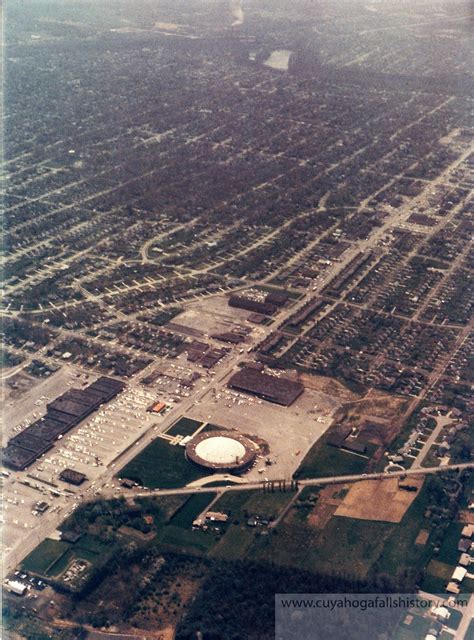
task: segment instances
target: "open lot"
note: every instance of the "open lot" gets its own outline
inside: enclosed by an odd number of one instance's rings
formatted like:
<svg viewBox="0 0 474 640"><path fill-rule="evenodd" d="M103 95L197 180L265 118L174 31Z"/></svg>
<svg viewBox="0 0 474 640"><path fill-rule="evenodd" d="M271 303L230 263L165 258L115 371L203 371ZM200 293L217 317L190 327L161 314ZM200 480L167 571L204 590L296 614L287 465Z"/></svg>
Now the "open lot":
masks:
<svg viewBox="0 0 474 640"><path fill-rule="evenodd" d="M334 475L344 475L362 473L366 470L369 462L368 458L328 445L323 437L320 441L316 442L306 455L294 474L295 479L323 477Z"/></svg>
<svg viewBox="0 0 474 640"><path fill-rule="evenodd" d="M234 329L239 329L245 326L249 326L246 320L251 312L244 310L228 306L228 297L224 295L218 295L205 300L189 304L184 312L173 318L173 324L181 325L190 329L200 335L204 336L222 332L228 332ZM254 328L255 336L262 330Z"/></svg>
<svg viewBox="0 0 474 640"><path fill-rule="evenodd" d="M277 517L292 498L294 494L288 493L233 492L224 495L214 504L213 509L230 514L230 523L225 534L212 551L213 556L228 560L245 558L251 551L251 547L262 532L268 533L267 526L254 528L247 525L247 519L257 516L269 521L273 520Z"/></svg>
<svg viewBox="0 0 474 640"><path fill-rule="evenodd" d="M367 520L372 520L397 523L401 521L407 510L417 496L417 492L410 492L400 489L398 477L388 480L371 480L358 482L352 486L341 504L335 512L335 516L343 516ZM412 478L409 484L419 490L423 484L423 478Z"/></svg>
<svg viewBox="0 0 474 640"><path fill-rule="evenodd" d="M404 572L410 568L418 568L428 561L432 553L432 546L415 544L421 529L427 529L427 524L424 515L429 498L424 486L416 495L415 499L399 523L376 521L335 515L331 513L344 498L344 485L326 488L318 494L314 508L310 511L292 507L277 527L277 535L256 539L248 556L255 559L304 568L320 573L331 575L351 576L363 579L379 572L384 572L396 579L403 579ZM313 515L321 515L321 519L316 523Z"/></svg>

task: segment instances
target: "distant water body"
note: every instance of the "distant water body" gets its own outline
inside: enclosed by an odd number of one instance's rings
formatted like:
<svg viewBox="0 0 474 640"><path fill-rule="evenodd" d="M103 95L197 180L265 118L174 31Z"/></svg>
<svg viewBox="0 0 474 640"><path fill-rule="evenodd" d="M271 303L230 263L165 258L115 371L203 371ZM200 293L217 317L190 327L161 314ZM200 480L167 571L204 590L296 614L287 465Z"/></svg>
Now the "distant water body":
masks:
<svg viewBox="0 0 474 640"><path fill-rule="evenodd" d="M276 50L271 53L268 59L263 62L264 66L279 70L288 71L289 61L292 51L286 50Z"/></svg>

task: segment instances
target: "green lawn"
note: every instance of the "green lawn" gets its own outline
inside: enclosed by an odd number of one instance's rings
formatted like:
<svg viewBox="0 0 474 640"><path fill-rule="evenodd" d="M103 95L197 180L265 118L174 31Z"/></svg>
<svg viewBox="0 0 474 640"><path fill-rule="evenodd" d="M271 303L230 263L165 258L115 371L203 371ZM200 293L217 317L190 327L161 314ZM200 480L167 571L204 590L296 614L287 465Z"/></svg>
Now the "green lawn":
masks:
<svg viewBox="0 0 474 640"><path fill-rule="evenodd" d="M450 613L450 615L449 619L446 623L446 627L447 626L451 629L456 630L459 626L461 622L462 619L462 615L461 611L454 609L451 607L447 607Z"/></svg>
<svg viewBox="0 0 474 640"><path fill-rule="evenodd" d="M461 532L464 525L457 522L452 522L448 528L445 535L437 558L442 562L452 565L454 570L455 566L456 566L461 553L457 548L461 536Z"/></svg>
<svg viewBox="0 0 474 640"><path fill-rule="evenodd" d="M56 562L71 548L71 544L63 541L54 540L47 538L36 547L22 562L22 568L26 571L32 572L40 575L44 575L50 566Z"/></svg>
<svg viewBox="0 0 474 640"><path fill-rule="evenodd" d="M259 540L258 534L268 529L266 527L248 527L246 524L248 517L257 515L264 519L276 518L286 505L292 498L294 494L290 493L265 493L258 491L248 491L236 492L226 492L213 506L214 510L229 513L230 517L228 528L223 538L213 550L212 555L224 559L238 559L253 553L252 545ZM265 538L271 539L271 535Z"/></svg>
<svg viewBox="0 0 474 640"><path fill-rule="evenodd" d="M226 560L238 560L245 557L250 547L255 541L256 530L252 528L248 527L244 524L230 526L221 541L216 545L211 553L214 556Z"/></svg>
<svg viewBox="0 0 474 640"><path fill-rule="evenodd" d="M103 542L95 536L86 534L74 544L62 541L46 539L31 553L25 559L22 564L23 569L43 576L58 577L63 573L74 559L83 559L88 561L93 565L99 565L104 563L113 551L113 547Z"/></svg>
<svg viewBox="0 0 474 640"><path fill-rule="evenodd" d="M324 477L329 476L363 473L369 462L368 458L358 456L329 445L320 440L312 447L305 457L294 475L296 479Z"/></svg>
<svg viewBox="0 0 474 640"><path fill-rule="evenodd" d="M184 436L193 435L196 430L202 425L202 422L192 419L186 417L182 417L175 423L166 431L167 435L175 436L180 435Z"/></svg>
<svg viewBox="0 0 474 640"><path fill-rule="evenodd" d="M444 593L446 585L449 581L454 570L454 567L441 562L436 559L432 559L427 566L422 586L424 590L434 594L439 593Z"/></svg>
<svg viewBox="0 0 474 640"><path fill-rule="evenodd" d="M385 543L396 525L379 522L361 520L336 516L331 519L323 530L317 529L293 515L292 511L278 526L275 534L269 538L259 539L249 555L255 559L290 566L294 566L319 573L331 575L349 576L362 579L366 578L371 568L381 555Z"/></svg>
<svg viewBox="0 0 474 640"><path fill-rule="evenodd" d="M47 572L49 576L59 577L67 568L72 561L82 559L90 562L93 567L101 566L105 563L113 552L113 546L109 545L102 541L98 537L88 534L78 540L74 545L51 566Z"/></svg>
<svg viewBox="0 0 474 640"><path fill-rule="evenodd" d="M424 638L428 633L432 621L421 616L412 614L413 618L410 624L402 623L395 633L394 640L418 640Z"/></svg>
<svg viewBox="0 0 474 640"><path fill-rule="evenodd" d="M292 498L294 494L277 492L273 493L263 493L263 491L232 491L224 494L214 505L213 509L217 511L223 511L230 514L232 520L237 520L246 519L252 515L258 515L265 519L276 518L283 508Z"/></svg>
<svg viewBox="0 0 474 640"><path fill-rule="evenodd" d="M291 509L270 537L257 537L248 552L248 557L257 560L298 567L324 574L346 576L363 579L375 574L387 574L400 580L404 579L406 570L421 568L429 559L433 549L429 542L425 545L416 545L415 541L421 528L428 528L424 515L429 496L424 487L399 523L392 523L362 520L338 516L333 516L323 529L316 528L304 517L308 512L302 514L300 509ZM249 509L249 502L245 502L245 509ZM231 496L222 498L229 500Z"/></svg>
<svg viewBox="0 0 474 640"><path fill-rule="evenodd" d="M428 573L426 573L423 579L421 586L423 590L429 593L434 594L441 594L445 593L446 580Z"/></svg>
<svg viewBox="0 0 474 640"><path fill-rule="evenodd" d="M426 486L423 486L417 497L410 506L400 523L395 525L393 532L387 540L377 566L377 570L395 576L403 572L406 567L420 568L427 563L432 554L432 547L428 541L425 545L414 544L421 528L429 529L429 524L423 516L429 503L429 496Z"/></svg>
<svg viewBox="0 0 474 640"><path fill-rule="evenodd" d="M474 619L473 619L470 624L467 631L465 636L465 640L474 640Z"/></svg>
<svg viewBox="0 0 474 640"><path fill-rule="evenodd" d="M163 524L169 521L179 508L185 503L188 498L186 495L172 495L168 496L153 496L137 498L134 501L141 506L144 514L152 515L155 524Z"/></svg>
<svg viewBox="0 0 474 640"><path fill-rule="evenodd" d="M171 519L169 524L177 527L181 527L187 529L191 528L193 522L206 507L208 506L215 496L215 493L205 492L207 493L198 493L191 496L175 513Z"/></svg>
<svg viewBox="0 0 474 640"><path fill-rule="evenodd" d="M208 474L199 469L186 460L184 453L184 448L178 445L174 446L162 438L157 438L140 453L118 473L118 477L131 479L146 487L153 488L174 488L181 487Z"/></svg>
<svg viewBox="0 0 474 640"><path fill-rule="evenodd" d="M234 519L239 516L246 502L250 497L247 491L235 492L237 491L231 491L223 494L214 505L214 509L217 511L222 511L230 514L231 518Z"/></svg>
<svg viewBox="0 0 474 640"><path fill-rule="evenodd" d="M215 545L217 541L216 536L210 532L206 532L168 525L159 532L158 542L166 547L175 551L186 553L190 550L194 550L199 552L206 553Z"/></svg>
<svg viewBox="0 0 474 640"><path fill-rule="evenodd" d="M437 445L433 445L429 450L426 456L421 465L422 467L427 468L432 467L436 467L440 465L441 459L435 455L436 450L438 449Z"/></svg>

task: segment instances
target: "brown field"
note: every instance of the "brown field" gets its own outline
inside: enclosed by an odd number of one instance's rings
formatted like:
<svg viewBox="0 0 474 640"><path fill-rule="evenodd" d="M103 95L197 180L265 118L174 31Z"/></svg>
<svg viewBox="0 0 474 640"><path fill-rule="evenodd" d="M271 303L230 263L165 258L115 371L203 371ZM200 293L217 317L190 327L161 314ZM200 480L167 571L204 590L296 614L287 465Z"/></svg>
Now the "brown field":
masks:
<svg viewBox="0 0 474 640"><path fill-rule="evenodd" d="M313 389L318 391L348 402L352 401L360 397L346 387L340 382L332 378L323 376L304 374L300 374L298 379L302 382L306 388Z"/></svg>
<svg viewBox="0 0 474 640"><path fill-rule="evenodd" d="M343 497L338 497L338 494L348 485L330 485L322 490L319 494L317 502L313 510L307 519L308 524L315 528L322 530L324 529L343 501Z"/></svg>
<svg viewBox="0 0 474 640"><path fill-rule="evenodd" d="M415 541L415 544L421 545L425 545L427 543L430 533L428 530L422 529L419 533Z"/></svg>
<svg viewBox="0 0 474 640"><path fill-rule="evenodd" d="M409 507L418 495L418 492L409 492L398 488L398 478L386 480L368 480L359 482L353 485L341 504L336 511L334 515L366 520L372 520L396 523L400 522ZM423 478L410 478L410 484L416 486L420 489L423 483Z"/></svg>
<svg viewBox="0 0 474 640"><path fill-rule="evenodd" d="M355 415L370 417L374 419L390 420L399 419L405 414L409 407L410 403L409 399L387 394L375 394L372 389L363 399L353 401L348 403L342 408L346 410L348 417Z"/></svg>
<svg viewBox="0 0 474 640"><path fill-rule="evenodd" d="M354 427L359 430L359 438L364 441L372 443L380 447L374 457L374 463L378 460L382 454L383 450L398 434L404 422L410 403L407 399L396 396L370 390L364 398L347 402L338 410L334 417L335 422L345 426Z"/></svg>

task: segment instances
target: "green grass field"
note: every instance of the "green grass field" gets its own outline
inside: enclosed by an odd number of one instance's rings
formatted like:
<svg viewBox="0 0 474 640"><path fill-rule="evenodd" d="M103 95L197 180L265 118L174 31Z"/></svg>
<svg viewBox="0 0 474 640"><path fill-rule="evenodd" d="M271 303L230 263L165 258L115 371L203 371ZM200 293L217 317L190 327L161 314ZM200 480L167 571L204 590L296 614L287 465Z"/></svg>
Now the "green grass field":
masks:
<svg viewBox="0 0 474 640"><path fill-rule="evenodd" d="M320 440L311 448L294 474L294 478L299 479L314 477L322 477L340 475L347 475L361 473L366 469L369 461L368 459L342 450L332 446L327 445L324 441Z"/></svg>
<svg viewBox="0 0 474 640"><path fill-rule="evenodd" d="M436 444L429 449L428 453L422 462L421 466L425 468L436 467L440 465L441 459L435 455L435 452L438 448Z"/></svg>
<svg viewBox="0 0 474 640"><path fill-rule="evenodd" d="M48 539L44 540L22 563L23 569L43 576L59 578L72 561L76 559L83 559L88 561L94 566L98 566L104 563L113 551L113 547L103 542L98 538L94 536L86 534L74 544Z"/></svg>
<svg viewBox="0 0 474 640"><path fill-rule="evenodd" d="M347 576L363 579L375 574L387 574L398 580L403 581L407 570L421 568L429 559L432 553L432 547L429 542L425 545L414 544L420 529L429 527L424 515L429 498L428 491L424 487L408 510L400 523L393 523L363 520L338 516L333 516L323 529L316 528L306 519L311 510L291 509L277 528L275 534L264 538L257 538L248 552L248 558L303 568L324 574Z"/></svg>
<svg viewBox="0 0 474 640"><path fill-rule="evenodd" d="M224 494L214 505L213 510L219 511L223 511L230 514L231 520L240 519L246 519L252 515L258 515L266 519L270 519L276 517L293 496L293 493L264 493L261 491L233 491Z"/></svg>
<svg viewBox="0 0 474 640"><path fill-rule="evenodd" d="M470 624L467 631L465 636L465 640L474 640L474 619L473 619Z"/></svg>
<svg viewBox="0 0 474 640"><path fill-rule="evenodd" d="M47 538L36 547L23 561L21 566L26 571L35 573L41 575L45 575L49 567L60 560L60 558L70 550L72 544L62 541L54 540Z"/></svg>
<svg viewBox="0 0 474 640"><path fill-rule="evenodd" d="M459 552L457 548L461 535L463 524L456 522L452 522L448 528L441 545L440 551L438 555L438 560L445 563L453 566L453 571L456 566L461 552Z"/></svg>
<svg viewBox="0 0 474 640"><path fill-rule="evenodd" d="M248 518L257 515L264 519L276 518L293 496L293 493L265 493L258 491L243 491L241 492L229 492L223 495L213 506L214 510L229 513L230 517L230 523L224 536L216 547L212 550L212 555L224 559L235 559L242 558L251 553L254 544L258 539L261 532L266 530L266 527L248 527L246 523Z"/></svg>
<svg viewBox="0 0 474 640"><path fill-rule="evenodd" d="M184 436L193 435L196 430L202 425L202 422L192 419L186 417L182 417L168 429L166 433L173 436L180 435Z"/></svg>
<svg viewBox="0 0 474 640"><path fill-rule="evenodd" d="M67 568L70 563L74 560L78 560L82 559L90 562L93 568L101 566L109 559L114 550L112 546L104 542L94 535L86 534L77 541L66 554L65 554L48 570L48 575L59 577Z"/></svg>
<svg viewBox="0 0 474 640"><path fill-rule="evenodd" d="M193 522L206 507L208 506L215 496L215 493L207 492L205 493L200 493L192 495L175 513L170 520L169 524L176 527L181 527L187 529L191 528Z"/></svg>
<svg viewBox="0 0 474 640"><path fill-rule="evenodd" d="M211 556L225 560L237 560L245 558L251 546L255 542L256 536L256 530L248 527L242 524L230 526L224 537L221 540L214 548L211 553Z"/></svg>
<svg viewBox="0 0 474 640"><path fill-rule="evenodd" d="M232 519L238 517L246 502L249 498L248 491L236 492L233 491L224 493L214 505L214 509L217 511L222 511L230 514Z"/></svg>
<svg viewBox="0 0 474 640"><path fill-rule="evenodd" d="M160 544L160 546L164 546L170 550L177 551L184 553L191 551L195 551L203 553L207 553L216 543L216 536L209 532L205 532L198 530L186 529L179 527L168 525L159 532L157 540Z"/></svg>
<svg viewBox="0 0 474 640"><path fill-rule="evenodd" d="M152 515L155 524L163 524L169 521L179 508L185 503L188 498L186 495L172 495L168 496L162 496L160 497L152 496L137 498L134 501L141 506L144 514Z"/></svg>
<svg viewBox="0 0 474 640"><path fill-rule="evenodd" d="M419 615L414 615L409 625L402 622L396 631L394 636L394 640L418 640L425 637L428 633L431 622L432 621Z"/></svg>
<svg viewBox="0 0 474 640"><path fill-rule="evenodd" d="M432 547L428 541L425 545L414 544L421 528L430 529L428 521L423 517L429 502L429 495L425 484L420 491L418 496L410 506L400 523L395 525L392 533L385 545L377 566L377 570L395 576L401 574L405 567L420 568L428 562L432 554Z"/></svg>
<svg viewBox="0 0 474 640"><path fill-rule="evenodd" d="M186 460L183 447L170 445L164 438L157 438L140 453L118 473L118 477L128 478L138 482L143 486L151 488L174 488L181 487L208 474L199 469Z"/></svg>

